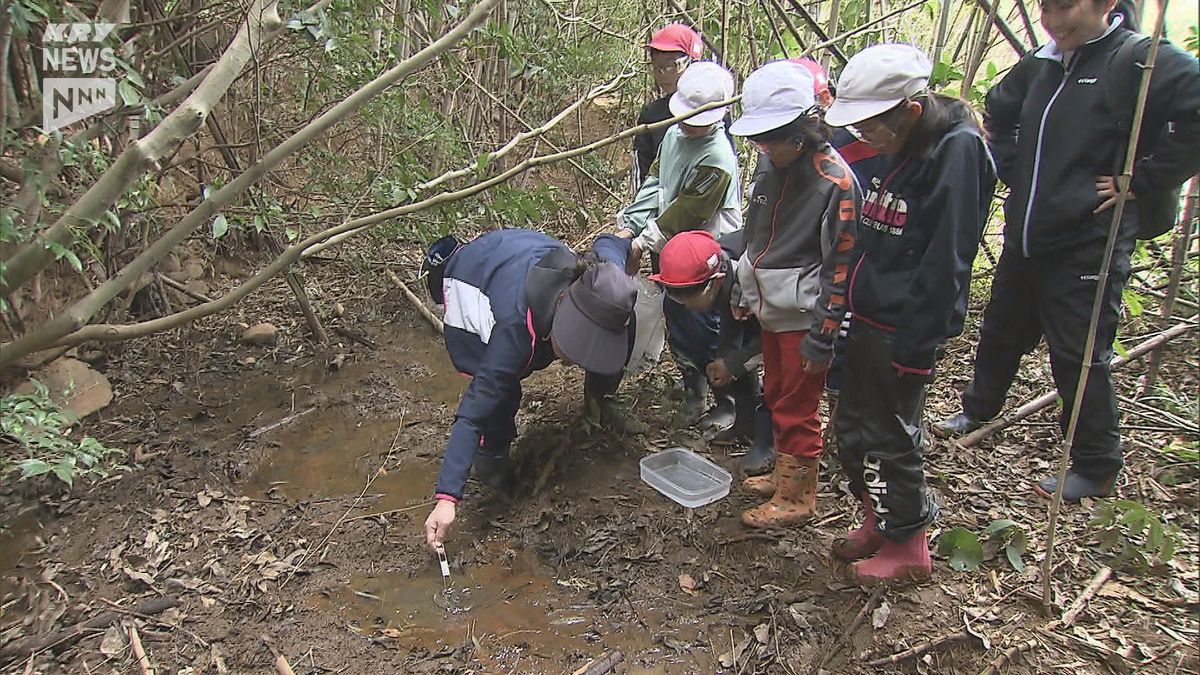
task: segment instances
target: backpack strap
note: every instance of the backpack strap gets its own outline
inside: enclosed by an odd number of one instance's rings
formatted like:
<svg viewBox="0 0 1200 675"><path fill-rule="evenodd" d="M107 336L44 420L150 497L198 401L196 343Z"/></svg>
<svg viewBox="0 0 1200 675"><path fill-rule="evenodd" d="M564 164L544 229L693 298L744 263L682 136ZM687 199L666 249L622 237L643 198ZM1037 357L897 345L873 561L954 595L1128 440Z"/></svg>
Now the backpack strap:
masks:
<svg viewBox="0 0 1200 675"><path fill-rule="evenodd" d="M1106 96L1110 109L1113 113L1118 131L1128 132L1131 126L1141 71L1138 58L1147 54L1152 37L1129 33L1110 62Z"/></svg>

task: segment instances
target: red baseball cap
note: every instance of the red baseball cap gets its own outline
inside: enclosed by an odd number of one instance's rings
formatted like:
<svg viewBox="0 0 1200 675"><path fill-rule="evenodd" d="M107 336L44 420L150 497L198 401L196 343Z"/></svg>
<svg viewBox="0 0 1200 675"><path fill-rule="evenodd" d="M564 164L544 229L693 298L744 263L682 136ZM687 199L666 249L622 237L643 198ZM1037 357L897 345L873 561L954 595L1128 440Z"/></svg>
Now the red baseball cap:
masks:
<svg viewBox="0 0 1200 675"><path fill-rule="evenodd" d="M828 75L824 68L816 61L810 58L804 57L796 57L789 60L806 68L812 75L814 83L814 93L818 103L823 107L828 107L832 102L832 96L829 85L829 80Z"/></svg>
<svg viewBox="0 0 1200 675"><path fill-rule="evenodd" d="M660 273L649 276L651 280L669 287L686 287L701 284L720 271L721 247L709 232L697 230L690 230L675 235L664 246L659 256Z"/></svg>
<svg viewBox="0 0 1200 675"><path fill-rule="evenodd" d="M696 60L702 58L703 44L699 35L692 29L682 23L672 23L654 33L646 47L666 52L681 52Z"/></svg>

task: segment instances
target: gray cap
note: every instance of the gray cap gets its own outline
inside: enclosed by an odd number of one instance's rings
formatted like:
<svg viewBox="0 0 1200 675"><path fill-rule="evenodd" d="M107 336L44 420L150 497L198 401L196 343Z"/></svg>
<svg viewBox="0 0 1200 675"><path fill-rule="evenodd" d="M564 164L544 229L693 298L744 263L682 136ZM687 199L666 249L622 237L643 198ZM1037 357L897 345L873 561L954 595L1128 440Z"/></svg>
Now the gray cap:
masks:
<svg viewBox="0 0 1200 675"><path fill-rule="evenodd" d="M628 358L630 333L633 323L633 313L637 292L634 280L615 264L603 262L587 271L568 288L554 316L551 333L555 345L567 359L590 372L607 375L620 373Z"/></svg>

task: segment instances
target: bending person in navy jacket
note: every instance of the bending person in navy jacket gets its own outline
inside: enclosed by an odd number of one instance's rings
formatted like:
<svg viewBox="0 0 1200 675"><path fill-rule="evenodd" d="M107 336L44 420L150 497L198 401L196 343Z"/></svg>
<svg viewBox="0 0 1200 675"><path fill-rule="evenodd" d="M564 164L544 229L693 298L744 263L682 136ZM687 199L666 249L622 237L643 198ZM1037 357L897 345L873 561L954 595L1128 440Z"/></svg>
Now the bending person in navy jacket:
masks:
<svg viewBox="0 0 1200 675"><path fill-rule="evenodd" d="M512 482L507 450L516 435L515 417L522 397L521 380L559 358L588 370L588 389L613 394L630 352L636 287L624 270L630 243L611 235L599 237L591 254L579 256L553 237L529 230L507 229L489 232L451 252L446 260L436 260L430 270L430 291L445 308L445 344L455 368L472 378L460 402L437 479L436 504L425 523L426 542L432 547L442 541L455 517L457 502L462 498L472 465L482 483L501 490Z"/></svg>

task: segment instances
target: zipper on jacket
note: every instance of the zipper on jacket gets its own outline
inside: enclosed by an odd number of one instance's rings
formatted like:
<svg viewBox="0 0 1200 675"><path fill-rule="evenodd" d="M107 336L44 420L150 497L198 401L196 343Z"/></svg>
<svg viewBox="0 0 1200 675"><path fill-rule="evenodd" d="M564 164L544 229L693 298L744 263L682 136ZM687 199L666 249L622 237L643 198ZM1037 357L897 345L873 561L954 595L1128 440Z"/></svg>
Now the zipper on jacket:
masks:
<svg viewBox="0 0 1200 675"><path fill-rule="evenodd" d="M1042 116L1039 126L1035 143L1035 150L1030 189L1022 226L1022 250L1025 258L1030 257L1028 242L1028 235L1030 227L1030 219L1037 190L1038 175L1042 153L1042 146L1044 138L1044 132L1049 113L1058 96L1065 87L1069 78L1070 68L1067 64L1063 64L1063 75L1058 87L1048 102Z"/></svg>
<svg viewBox="0 0 1200 675"><path fill-rule="evenodd" d="M791 176L790 171L784 175L784 179L781 185L778 199L772 210L771 225L771 233L767 243L763 250L755 259L752 264L752 272L758 292L758 310L757 314L761 323L761 314L765 301L760 278L758 272L758 265L763 258L769 251L773 243L776 231L777 213L782 202Z"/></svg>

